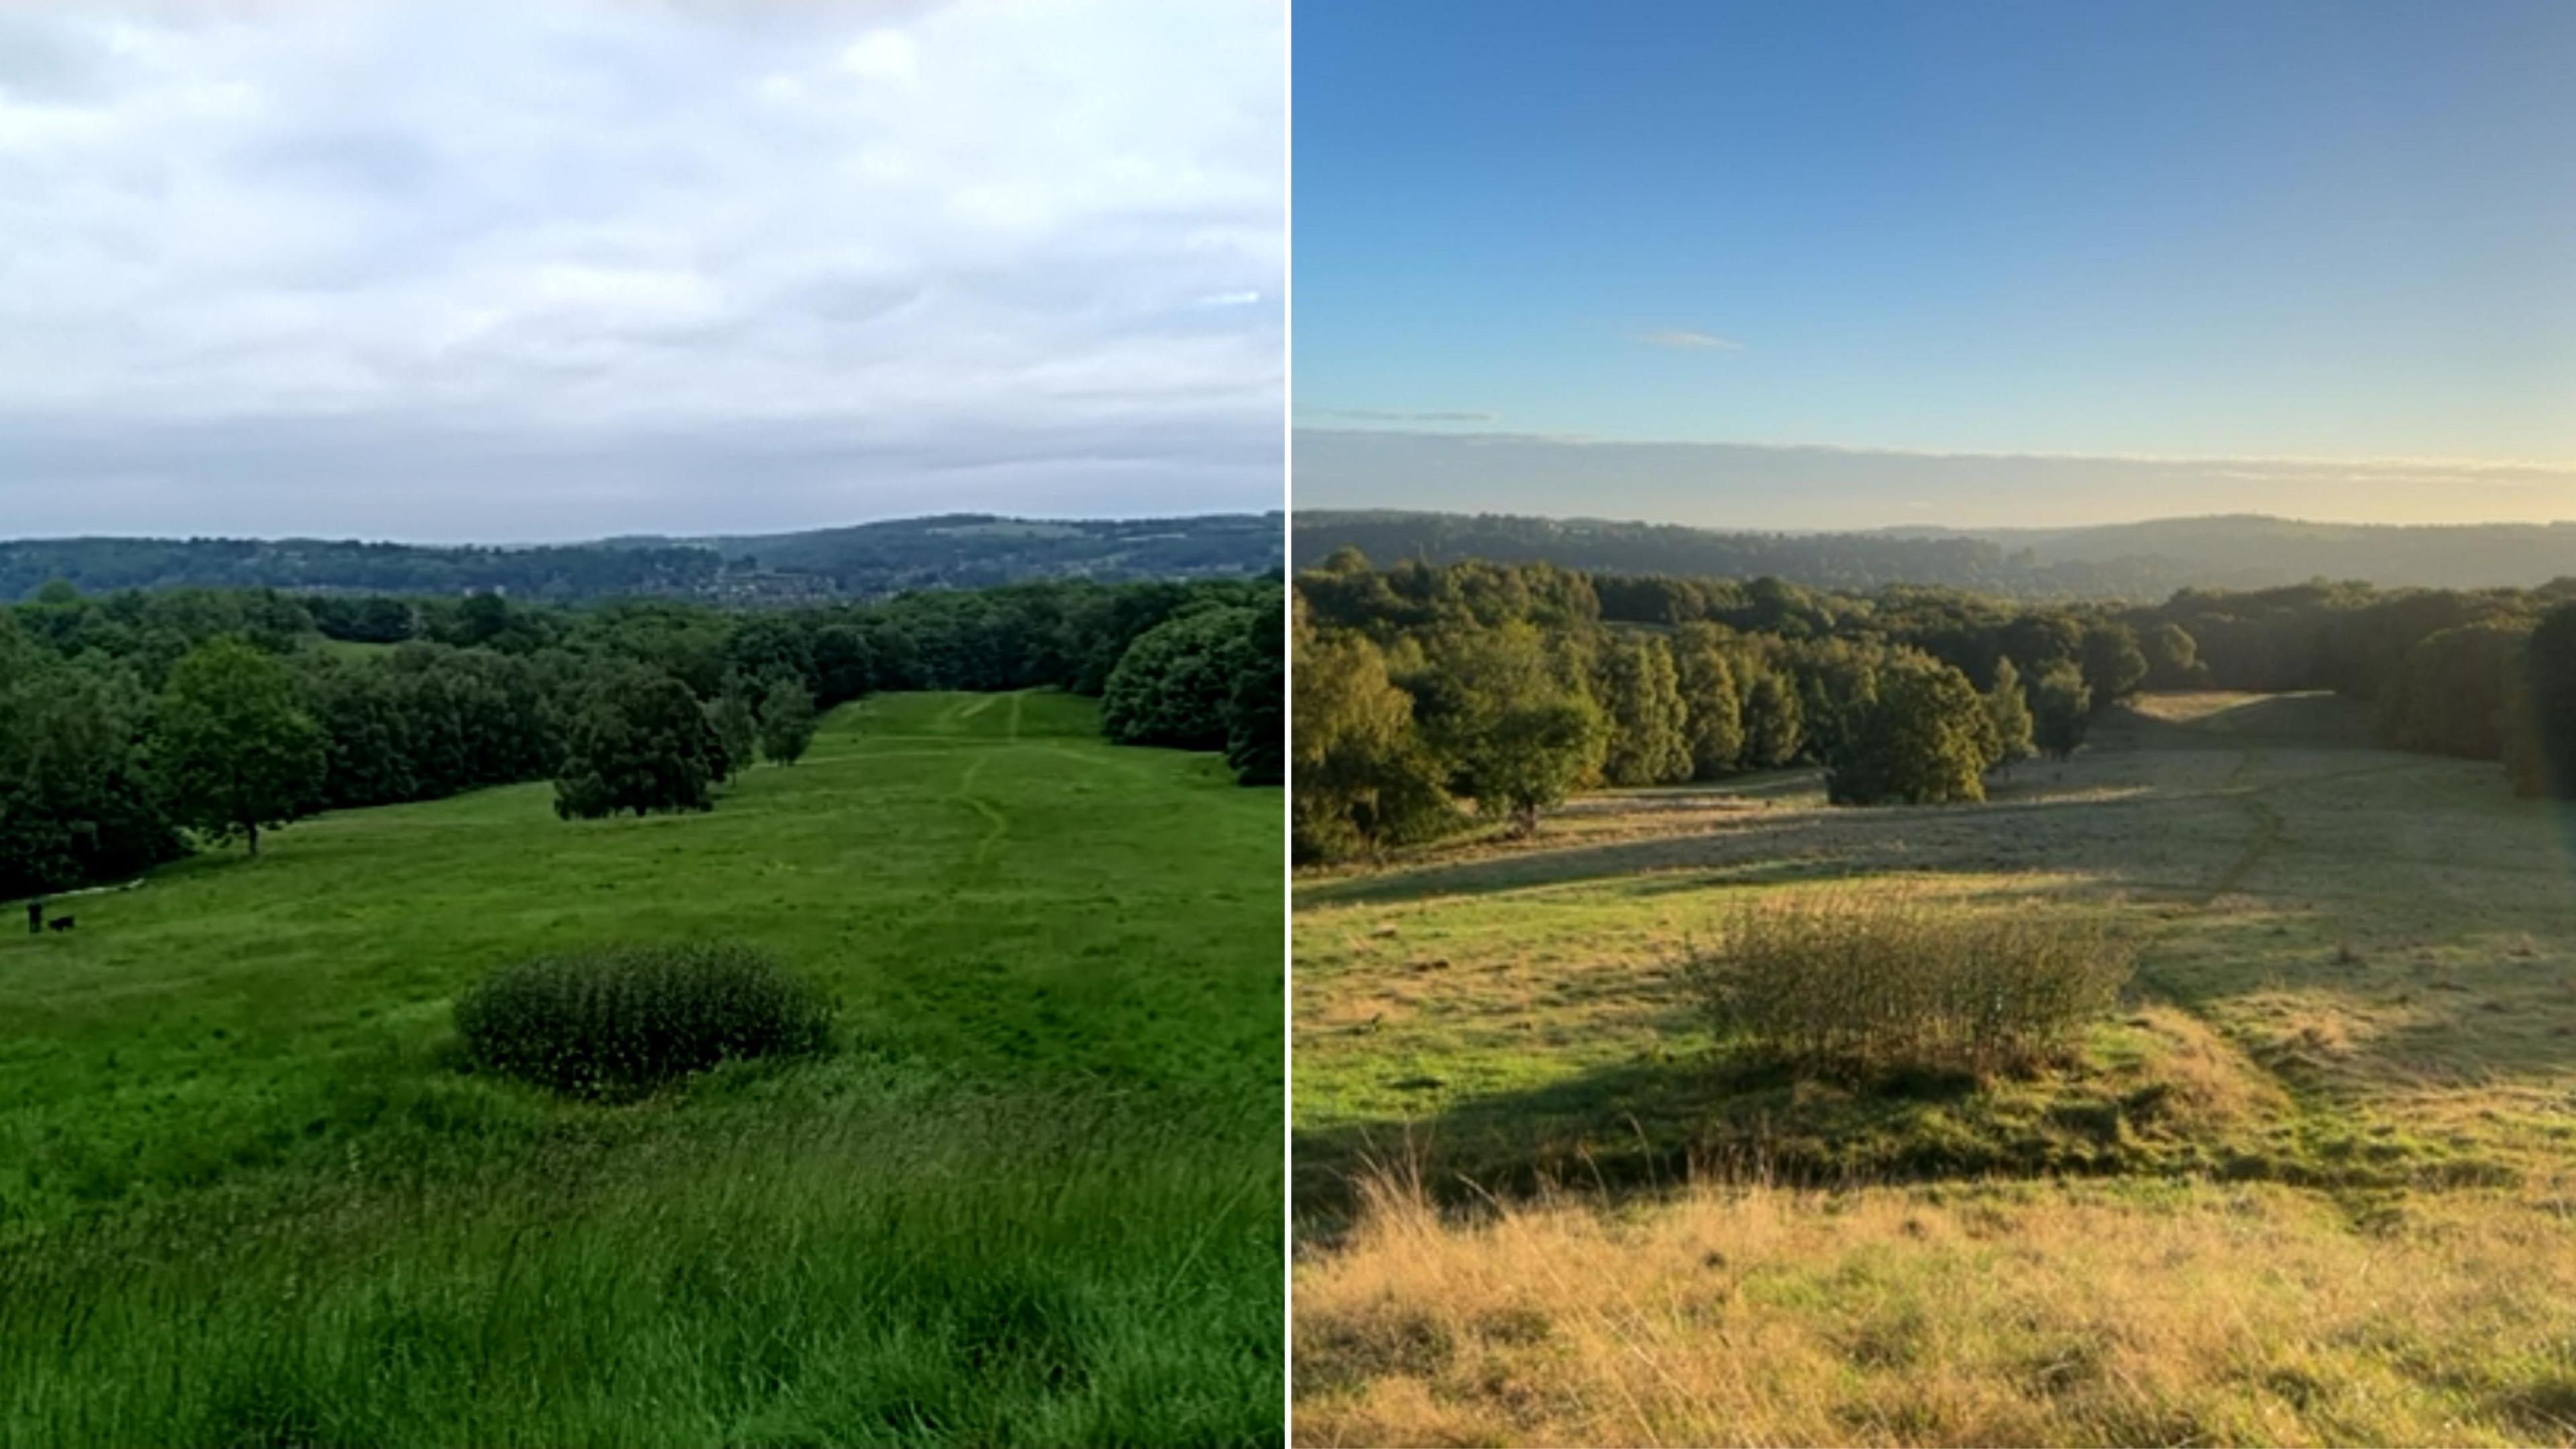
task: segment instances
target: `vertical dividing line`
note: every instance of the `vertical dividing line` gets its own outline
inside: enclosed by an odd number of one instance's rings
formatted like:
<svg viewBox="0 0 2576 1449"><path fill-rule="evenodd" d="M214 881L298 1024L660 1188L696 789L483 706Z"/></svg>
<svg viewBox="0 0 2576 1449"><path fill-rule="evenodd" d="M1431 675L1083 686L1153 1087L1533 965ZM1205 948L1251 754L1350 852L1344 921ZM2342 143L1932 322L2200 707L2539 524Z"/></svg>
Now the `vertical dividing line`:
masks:
<svg viewBox="0 0 2576 1449"><path fill-rule="evenodd" d="M1283 661L1283 752L1289 761L1281 785L1280 850L1282 972L1280 976L1281 1046L1281 1140L1280 1243L1282 1282L1281 1385L1282 1443L1293 1442L1294 1245L1293 1158L1294 1061L1293 1056L1293 889L1291 840L1293 825L1294 658L1293 653L1294 372L1293 157L1294 151L1293 56L1294 4L1289 3L1282 22L1283 170L1282 306L1281 509L1281 619Z"/></svg>

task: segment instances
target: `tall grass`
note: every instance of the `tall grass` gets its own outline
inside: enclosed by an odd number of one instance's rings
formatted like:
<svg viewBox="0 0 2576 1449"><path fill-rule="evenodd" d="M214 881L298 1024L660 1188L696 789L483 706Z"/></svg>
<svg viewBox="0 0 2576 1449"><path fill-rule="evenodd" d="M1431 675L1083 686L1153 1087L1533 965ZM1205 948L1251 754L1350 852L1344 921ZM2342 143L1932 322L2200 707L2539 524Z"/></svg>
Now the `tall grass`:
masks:
<svg viewBox="0 0 2576 1449"><path fill-rule="evenodd" d="M513 963L486 976L458 998L453 1017L468 1056L478 1066L571 1093L605 1096L629 1095L732 1060L815 1053L828 1044L833 1005L819 988L758 949L718 941L597 948Z"/></svg>
<svg viewBox="0 0 2576 1449"><path fill-rule="evenodd" d="M1694 952L1685 968L1721 1035L1805 1071L1856 1074L1903 1072L1990 1074L2025 1070L2069 1054L2087 1024L2111 1008L2131 971L2132 954L2099 913L2038 907L1976 910L1917 889L1842 889L1771 897L1736 911L1714 946Z"/></svg>
<svg viewBox="0 0 2576 1449"><path fill-rule="evenodd" d="M1295 1272L1295 1441L1315 1445L1823 1444L2576 1444L2576 1352L2565 1307L2576 1294L2576 1217L2554 1191L2442 1194L2410 1202L2398 1224L2361 1234L2332 1200L2290 1188L2171 1184L2148 1190L2080 1185L1873 1187L1822 1193L1707 1181L1649 1208L1574 1198L1490 1204L1469 1223L1446 1215L1399 1173L1362 1185L1367 1211L1338 1246L1301 1257Z"/></svg>
<svg viewBox="0 0 2576 1449"><path fill-rule="evenodd" d="M155 1212L82 1220L0 1253L0 1445L379 1445L1264 1444L1278 1440L1280 1290L1274 1115L1245 1105L1130 1102L1112 1094L924 1095L783 1119L755 1081L737 1106L715 1101L505 1149L459 1144L406 1175L295 1172Z"/></svg>

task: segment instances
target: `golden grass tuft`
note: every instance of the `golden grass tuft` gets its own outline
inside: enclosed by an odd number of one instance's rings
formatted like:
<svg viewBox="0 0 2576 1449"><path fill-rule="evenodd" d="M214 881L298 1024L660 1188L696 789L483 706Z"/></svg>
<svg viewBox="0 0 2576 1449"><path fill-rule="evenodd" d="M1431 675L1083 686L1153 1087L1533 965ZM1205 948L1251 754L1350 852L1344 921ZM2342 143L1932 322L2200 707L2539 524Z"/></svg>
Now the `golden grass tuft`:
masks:
<svg viewBox="0 0 2576 1449"><path fill-rule="evenodd" d="M1867 1075L1888 1072L1952 1072L1984 1077L2068 1060L2088 1026L2111 1008L2132 970L2133 948L2112 932L2105 912L2015 904L2007 908L1965 909L1945 895L1907 884L1767 896L1737 910L1713 947L1694 953L1684 970L1704 999L1718 1034L1811 1072Z"/></svg>

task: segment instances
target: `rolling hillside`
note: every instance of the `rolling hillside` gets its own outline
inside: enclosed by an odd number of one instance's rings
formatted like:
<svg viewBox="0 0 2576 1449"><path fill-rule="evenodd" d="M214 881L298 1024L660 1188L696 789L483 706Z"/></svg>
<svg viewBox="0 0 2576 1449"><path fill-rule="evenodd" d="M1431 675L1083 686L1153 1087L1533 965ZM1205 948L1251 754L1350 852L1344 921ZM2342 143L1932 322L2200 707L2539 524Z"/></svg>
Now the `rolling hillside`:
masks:
<svg viewBox="0 0 2576 1449"><path fill-rule="evenodd" d="M2576 523L2429 527L2317 523L2249 515L2175 519L2062 530L1892 529L1862 533L1738 533L1680 526L1599 520L1384 511L1299 510L1294 519L1292 551L1296 567L1310 567L1346 545L1382 565L1416 557L1438 564L1477 557L1499 561L1545 561L1594 572L1736 577L1770 575L1813 587L1864 590L1895 583L1949 585L2033 597L2064 596L2159 601L2184 588L2261 589L2313 579L2364 580L2386 587L2529 587L2576 574Z"/></svg>
<svg viewBox="0 0 2576 1449"><path fill-rule="evenodd" d="M685 597L745 603L875 598L919 588L972 588L1051 578L1093 578L1104 582L1258 574L1281 566L1283 523L1278 514L1111 520L1029 520L960 514L773 535L702 538L626 537L581 544L534 546L434 546L348 540L81 538L0 541L0 600L22 599L58 579L93 594L131 588L271 587L298 592L440 594L501 590L515 597L565 602L627 596Z"/></svg>

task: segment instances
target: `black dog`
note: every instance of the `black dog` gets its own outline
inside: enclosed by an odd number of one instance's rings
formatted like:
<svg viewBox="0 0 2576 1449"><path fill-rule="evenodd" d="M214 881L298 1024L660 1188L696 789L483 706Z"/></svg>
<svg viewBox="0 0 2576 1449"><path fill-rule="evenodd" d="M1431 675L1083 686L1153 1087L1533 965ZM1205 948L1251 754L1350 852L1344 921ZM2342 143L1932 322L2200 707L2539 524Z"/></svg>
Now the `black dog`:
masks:
<svg viewBox="0 0 2576 1449"><path fill-rule="evenodd" d="M48 922L48 928L59 933L71 930L74 925L74 917L66 915L62 917L55 918Z"/></svg>

